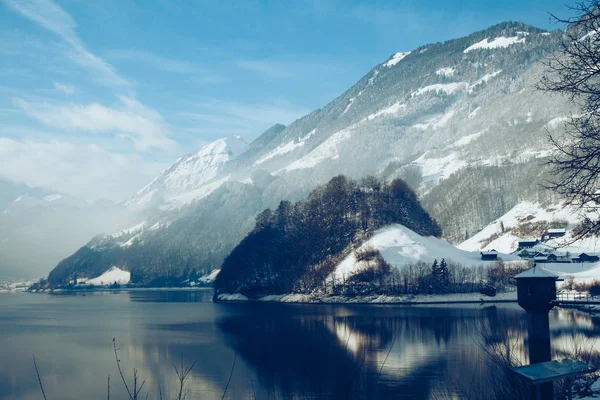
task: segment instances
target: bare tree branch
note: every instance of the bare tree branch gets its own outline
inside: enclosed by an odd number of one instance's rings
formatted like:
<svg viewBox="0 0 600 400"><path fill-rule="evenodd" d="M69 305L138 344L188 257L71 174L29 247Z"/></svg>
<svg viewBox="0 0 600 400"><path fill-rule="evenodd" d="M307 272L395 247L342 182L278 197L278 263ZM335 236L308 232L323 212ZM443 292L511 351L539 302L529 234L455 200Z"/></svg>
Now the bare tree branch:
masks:
<svg viewBox="0 0 600 400"><path fill-rule="evenodd" d="M231 381L234 370L237 357L237 352L234 353L234 358L232 364L232 366L228 380L222 396L221 400L224 400L229 386Z"/></svg>
<svg viewBox="0 0 600 400"><path fill-rule="evenodd" d="M33 355L33 361L36 372L38 379L39 384L44 400L48 400L47 399L43 386L39 372L36 361L35 355Z"/></svg>

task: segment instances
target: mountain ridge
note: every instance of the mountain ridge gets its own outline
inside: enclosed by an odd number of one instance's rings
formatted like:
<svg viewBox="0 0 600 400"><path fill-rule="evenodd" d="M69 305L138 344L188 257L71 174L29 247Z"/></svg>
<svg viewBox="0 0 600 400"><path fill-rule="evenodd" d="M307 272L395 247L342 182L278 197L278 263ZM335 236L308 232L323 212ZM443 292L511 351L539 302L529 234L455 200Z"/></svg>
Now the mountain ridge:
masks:
<svg viewBox="0 0 600 400"><path fill-rule="evenodd" d="M539 92L533 88L545 71L540 61L558 48L561 32L549 32L520 23L502 23L462 38L422 46L403 56L394 55L373 68L355 84L328 104L285 126L275 125L249 144L246 151L221 163L209 163L212 169L205 175L195 177L192 184L160 188L157 182L170 182L165 175L153 182L157 201L151 201L153 213L146 212L146 227L153 227L160 218L164 222L158 230L143 228L136 242L127 246L117 265L132 269L144 264L138 254L150 251L150 246L163 255L169 249L194 249L195 255L184 255L181 262L164 262L174 269L196 268L204 273L217 268L230 249L252 228L254 216L261 210L274 207L283 199L295 201L305 197L313 188L339 174L358 179L368 175L405 178L423 199L423 203L442 224L449 240L458 242L466 230L474 232L504 213L518 201L531 197L550 197L544 190L524 187L527 181L536 182L545 173L537 160L548 155L547 131L560 132L562 120L570 111L566 100ZM121 246L132 238L107 238L96 252ZM437 189L454 181L456 201L461 201L459 212L455 200L440 197L454 188ZM171 200L192 192L191 200L178 203ZM201 220L213 230L188 223ZM476 191L484 182L488 190L480 193ZM177 162L165 171L177 170ZM199 236L212 235L211 241ZM524 179L507 179L508 175ZM175 233L173 226L182 230Z"/></svg>

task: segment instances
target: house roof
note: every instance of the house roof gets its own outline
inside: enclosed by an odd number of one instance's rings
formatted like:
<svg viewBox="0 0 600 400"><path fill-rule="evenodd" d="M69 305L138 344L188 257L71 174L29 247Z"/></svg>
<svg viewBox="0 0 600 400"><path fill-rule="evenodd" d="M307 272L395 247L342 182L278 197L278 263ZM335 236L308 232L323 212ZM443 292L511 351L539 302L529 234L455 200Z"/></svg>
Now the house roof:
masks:
<svg viewBox="0 0 600 400"><path fill-rule="evenodd" d="M546 278L559 279L558 275L551 272L540 267L534 266L534 267L515 276L514 279L535 278Z"/></svg>
<svg viewBox="0 0 600 400"><path fill-rule="evenodd" d="M481 251L480 255L497 255L498 253L497 251L493 250L489 251Z"/></svg>
<svg viewBox="0 0 600 400"><path fill-rule="evenodd" d="M562 228L556 228L554 229L549 229L548 228L547 233L566 233L566 229Z"/></svg>
<svg viewBox="0 0 600 400"><path fill-rule="evenodd" d="M536 238L535 238L524 238L517 240L520 242L536 242L540 240Z"/></svg>

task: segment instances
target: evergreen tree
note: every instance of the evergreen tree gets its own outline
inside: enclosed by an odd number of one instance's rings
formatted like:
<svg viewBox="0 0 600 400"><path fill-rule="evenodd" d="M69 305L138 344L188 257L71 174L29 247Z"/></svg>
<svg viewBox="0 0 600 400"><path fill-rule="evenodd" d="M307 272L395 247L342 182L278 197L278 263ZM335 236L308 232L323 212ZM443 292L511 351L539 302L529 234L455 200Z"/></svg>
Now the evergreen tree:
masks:
<svg viewBox="0 0 600 400"><path fill-rule="evenodd" d="M450 275L449 270L447 264L443 258L438 265L437 259L433 262L431 276L432 274L432 288L435 293L444 293L448 291L450 284Z"/></svg>

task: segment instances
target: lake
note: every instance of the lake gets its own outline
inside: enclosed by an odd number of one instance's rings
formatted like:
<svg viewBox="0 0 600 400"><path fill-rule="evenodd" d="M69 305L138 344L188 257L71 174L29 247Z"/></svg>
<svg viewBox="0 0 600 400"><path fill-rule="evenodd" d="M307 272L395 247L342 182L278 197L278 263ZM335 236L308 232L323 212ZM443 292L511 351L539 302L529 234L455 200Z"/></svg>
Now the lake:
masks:
<svg viewBox="0 0 600 400"><path fill-rule="evenodd" d="M503 345L516 357L526 362L526 314L515 304L489 305L405 306L383 305L315 305L260 303L212 304L212 290L192 291L140 291L57 295L16 293L0 293L0 399L42 399L32 358L34 353L48 399L106 399L107 379L110 374L111 399L129 398L118 373L113 348L113 337L117 344L123 371L131 386L134 367L144 384L141 398L159 399L159 384L165 400L175 398L177 389L174 365L196 363L187 380L188 399L221 399L228 384L225 398L236 399L359 399L446 399L461 391L475 391L489 379L488 353L497 348L498 336L505 339ZM575 311L554 309L551 314L552 345L556 357L566 356L576 345L600 336L600 320Z"/></svg>

